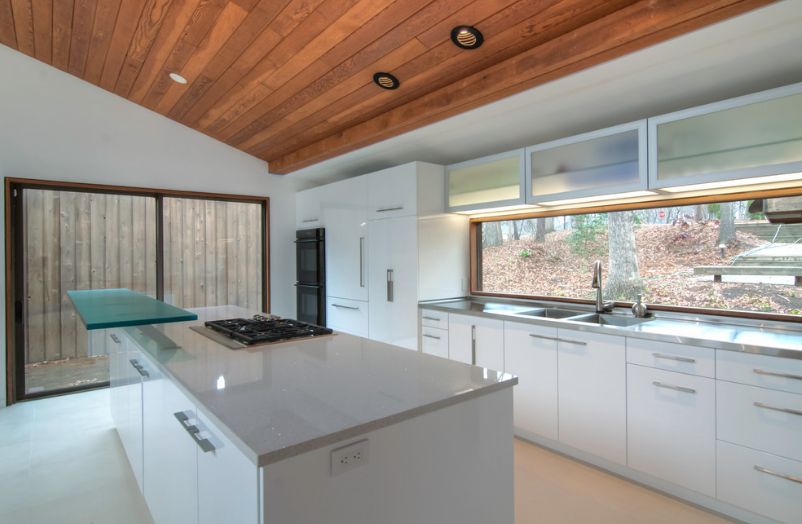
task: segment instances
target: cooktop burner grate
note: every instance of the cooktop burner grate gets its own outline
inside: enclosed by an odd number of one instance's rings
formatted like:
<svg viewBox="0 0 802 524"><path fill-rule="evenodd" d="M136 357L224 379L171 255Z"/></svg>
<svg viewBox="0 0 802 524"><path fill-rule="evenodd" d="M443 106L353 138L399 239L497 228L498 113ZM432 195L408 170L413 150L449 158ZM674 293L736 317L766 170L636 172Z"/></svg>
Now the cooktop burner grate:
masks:
<svg viewBox="0 0 802 524"><path fill-rule="evenodd" d="M300 321L275 317L267 317L256 314L252 319L239 318L204 322L205 326L223 334L239 342L247 345L285 341L290 339L303 338L332 334L333 330Z"/></svg>

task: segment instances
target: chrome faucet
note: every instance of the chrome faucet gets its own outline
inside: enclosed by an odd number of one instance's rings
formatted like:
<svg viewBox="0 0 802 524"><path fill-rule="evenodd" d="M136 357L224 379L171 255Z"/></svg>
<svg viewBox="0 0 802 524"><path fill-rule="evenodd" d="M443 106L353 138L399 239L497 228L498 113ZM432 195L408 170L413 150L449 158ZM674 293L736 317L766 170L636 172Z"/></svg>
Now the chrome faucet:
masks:
<svg viewBox="0 0 802 524"><path fill-rule="evenodd" d="M614 304L613 302L606 302L603 300L602 269L602 262L598 259L593 265L592 288L596 288L596 313L603 313L612 311Z"/></svg>

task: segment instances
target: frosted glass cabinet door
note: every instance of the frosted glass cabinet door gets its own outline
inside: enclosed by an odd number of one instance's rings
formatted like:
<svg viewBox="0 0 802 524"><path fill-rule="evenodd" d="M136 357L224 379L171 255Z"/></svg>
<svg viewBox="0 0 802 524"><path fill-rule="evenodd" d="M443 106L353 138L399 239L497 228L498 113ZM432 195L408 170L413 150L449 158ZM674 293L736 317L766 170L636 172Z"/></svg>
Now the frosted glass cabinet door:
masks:
<svg viewBox="0 0 802 524"><path fill-rule="evenodd" d="M744 178L787 174L802 171L802 83L664 115L649 119L650 164L650 188L661 188Z"/></svg>
<svg viewBox="0 0 802 524"><path fill-rule="evenodd" d="M527 203L538 203L600 195L625 193L645 190L647 186L646 137L647 121L643 120L537 145L526 148L527 172Z"/></svg>
<svg viewBox="0 0 802 524"><path fill-rule="evenodd" d="M447 166L446 172L447 188L447 207L449 211L459 211L480 208L509 206L523 203L523 178L525 170L524 150L520 149Z"/></svg>

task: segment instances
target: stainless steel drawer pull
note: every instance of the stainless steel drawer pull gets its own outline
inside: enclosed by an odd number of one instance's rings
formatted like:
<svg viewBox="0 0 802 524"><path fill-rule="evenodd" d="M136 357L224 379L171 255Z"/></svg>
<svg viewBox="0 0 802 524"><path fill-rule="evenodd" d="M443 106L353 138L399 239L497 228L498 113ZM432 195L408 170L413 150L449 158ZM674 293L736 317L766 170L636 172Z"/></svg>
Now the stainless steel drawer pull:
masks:
<svg viewBox="0 0 802 524"><path fill-rule="evenodd" d="M386 289L387 297L387 302L394 302L394 279L393 281L394 269L387 269L386 273L387 291Z"/></svg>
<svg viewBox="0 0 802 524"><path fill-rule="evenodd" d="M652 384L657 387L674 390L687 393L693 394L697 393L695 389L686 387L669 384L664 383L657 381L653 381Z"/></svg>
<svg viewBox="0 0 802 524"><path fill-rule="evenodd" d="M672 360L680 362L689 363L695 363L696 359L692 358L669 355L658 353L652 353L653 357L660 359Z"/></svg>
<svg viewBox="0 0 802 524"><path fill-rule="evenodd" d="M120 339L115 335L117 334L111 334L110 337L116 344L120 344L121 343Z"/></svg>
<svg viewBox="0 0 802 524"><path fill-rule="evenodd" d="M128 360L134 368L142 377L146 377L147 378L150 376L148 371L144 369L144 367L135 359Z"/></svg>
<svg viewBox="0 0 802 524"><path fill-rule="evenodd" d="M532 333L529 333L529 336L533 338L552 341L560 341L560 339L556 337L545 336Z"/></svg>
<svg viewBox="0 0 802 524"><path fill-rule="evenodd" d="M424 334L421 336L428 338L439 340L441 339L441 337L433 335L428 334Z"/></svg>
<svg viewBox="0 0 802 524"><path fill-rule="evenodd" d="M476 366L476 326L472 324L471 329L471 364Z"/></svg>
<svg viewBox="0 0 802 524"><path fill-rule="evenodd" d="M359 307L355 307L332 303L332 307L334 307L342 309L354 310L358 310L360 309Z"/></svg>
<svg viewBox="0 0 802 524"><path fill-rule="evenodd" d="M771 470L762 466L754 465L754 469L759 472L764 473L776 477L791 481L797 483L802 484L802 478L796 476L779 473Z"/></svg>
<svg viewBox="0 0 802 524"><path fill-rule="evenodd" d="M436 321L438 322L442 320L441 319L436 317L426 316L422 316L422 319Z"/></svg>
<svg viewBox="0 0 802 524"><path fill-rule="evenodd" d="M316 218L311 218L313 219L308 219L302 220L302 223L307 223L316 222L320 219Z"/></svg>
<svg viewBox="0 0 802 524"><path fill-rule="evenodd" d="M200 429L196 426L189 423L189 417L183 412L175 412L174 416L182 425L185 430L192 438L204 453L214 451L216 449L212 443L207 439L200 437Z"/></svg>
<svg viewBox="0 0 802 524"><path fill-rule="evenodd" d="M377 209L376 212L387 212L400 210L404 209L404 205L400 206L385 208Z"/></svg>
<svg viewBox="0 0 802 524"><path fill-rule="evenodd" d="M790 414L795 415L802 416L802 411L789 408L784 408L772 406L758 401L754 401L753 405L760 408L781 412Z"/></svg>
<svg viewBox="0 0 802 524"><path fill-rule="evenodd" d="M568 339L557 338L558 341L561 342L573 344L583 346L587 346L587 342L574 340Z"/></svg>
<svg viewBox="0 0 802 524"><path fill-rule="evenodd" d="M365 237L360 237L359 242L359 283L360 287L365 288L364 277L364 245Z"/></svg>
<svg viewBox="0 0 802 524"><path fill-rule="evenodd" d="M772 376L776 377L792 379L797 380L802 380L802 375L799 375L783 373L774 372L755 368L757 369L753 369L753 372L760 375Z"/></svg>

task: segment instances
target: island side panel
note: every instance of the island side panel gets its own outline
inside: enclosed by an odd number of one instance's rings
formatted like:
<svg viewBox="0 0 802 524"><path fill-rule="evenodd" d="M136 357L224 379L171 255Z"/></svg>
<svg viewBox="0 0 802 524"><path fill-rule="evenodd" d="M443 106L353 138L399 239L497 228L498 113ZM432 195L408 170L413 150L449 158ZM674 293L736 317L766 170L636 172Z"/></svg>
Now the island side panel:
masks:
<svg viewBox="0 0 802 524"><path fill-rule="evenodd" d="M510 387L407 420L345 441L262 467L264 524L305 524L321 522L332 524L378 523L387 524L514 524L512 391ZM331 450L368 438L368 461L358 467L332 477L330 461Z"/></svg>

